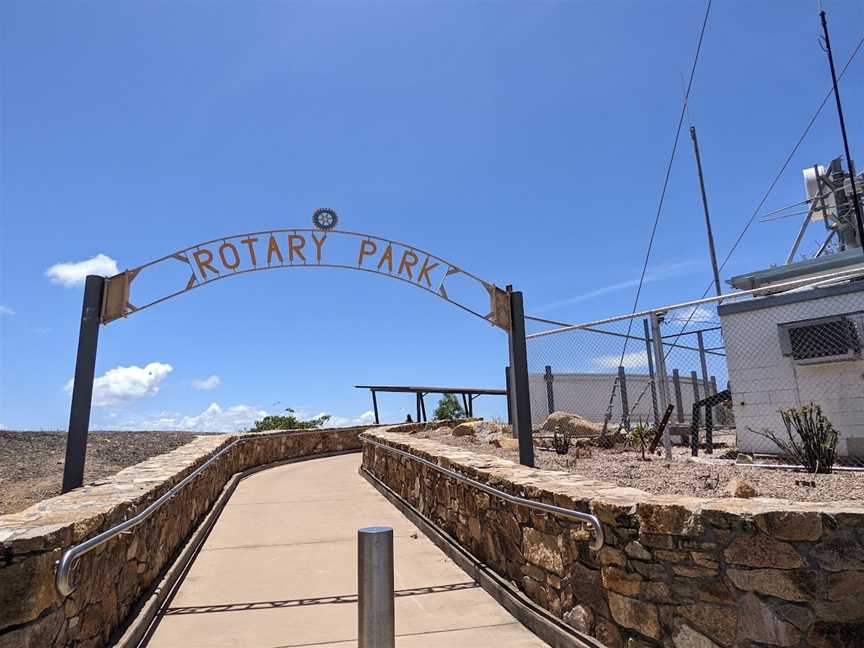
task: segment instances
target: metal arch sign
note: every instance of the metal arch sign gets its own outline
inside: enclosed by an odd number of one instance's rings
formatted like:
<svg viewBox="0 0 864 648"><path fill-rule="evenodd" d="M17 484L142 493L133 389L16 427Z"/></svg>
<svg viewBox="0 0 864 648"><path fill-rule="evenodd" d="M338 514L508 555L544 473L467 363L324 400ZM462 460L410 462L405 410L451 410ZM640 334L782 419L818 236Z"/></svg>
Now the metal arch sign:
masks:
<svg viewBox="0 0 864 648"><path fill-rule="evenodd" d="M415 286L505 330L510 330L510 312L508 294L496 286L431 253L398 241L361 233L331 229L292 228L267 230L224 237L196 244L106 279L101 318L103 324L150 307L176 296L232 276L267 270L290 268L341 268L382 275Z"/></svg>

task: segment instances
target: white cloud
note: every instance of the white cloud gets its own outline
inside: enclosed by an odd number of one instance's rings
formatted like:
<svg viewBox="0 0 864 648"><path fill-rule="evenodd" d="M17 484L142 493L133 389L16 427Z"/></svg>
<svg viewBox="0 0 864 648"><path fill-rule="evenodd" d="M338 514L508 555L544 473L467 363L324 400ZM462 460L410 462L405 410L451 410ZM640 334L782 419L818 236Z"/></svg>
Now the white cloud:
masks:
<svg viewBox="0 0 864 648"><path fill-rule="evenodd" d="M605 355L593 359L593 363L599 367L615 369L620 365L626 368L643 368L648 367L646 351L637 351L635 352L624 353L623 360L621 354Z"/></svg>
<svg viewBox="0 0 864 648"><path fill-rule="evenodd" d="M100 429L121 430L145 430L211 432L235 432L247 430L253 426L255 421L264 418L269 412L254 406L240 404L224 408L214 401L205 409L196 415L186 415L176 412L166 411L149 414L124 416L120 420L114 413L108 413L108 422L97 424Z"/></svg>
<svg viewBox="0 0 864 648"><path fill-rule="evenodd" d="M585 301L611 293L616 292L639 285L639 278L632 279L608 285L562 300L550 303L539 307L537 311L553 310L565 306ZM685 261L676 263L661 265L646 274L643 283L649 283L681 275L685 273L693 267L694 261Z"/></svg>
<svg viewBox="0 0 864 648"><path fill-rule="evenodd" d="M118 273L117 261L103 254L98 254L94 257L80 262L66 262L53 265L45 273L51 282L67 287L83 286L87 275L113 276Z"/></svg>
<svg viewBox="0 0 864 648"><path fill-rule="evenodd" d="M717 317L711 308L701 305L693 307L679 309L667 315L666 321L684 322L688 321L692 323L696 322L703 323L716 321Z"/></svg>
<svg viewBox="0 0 864 648"><path fill-rule="evenodd" d="M335 416L332 415L325 425L325 427L349 427L370 424L374 422L374 413L372 410L368 410L355 417ZM327 414L322 412L319 417L323 414Z"/></svg>
<svg viewBox="0 0 864 648"><path fill-rule="evenodd" d="M143 367L134 366L124 367L120 366L108 371L94 381L92 404L97 407L114 407L123 405L147 396L152 396L158 394L160 384L173 369L171 365L157 362L152 362ZM66 392L71 394L74 380L70 380L65 387Z"/></svg>
<svg viewBox="0 0 864 648"><path fill-rule="evenodd" d="M193 388L201 390L211 390L221 386L221 380L218 375L214 374L204 379L194 379L192 382Z"/></svg>
<svg viewBox="0 0 864 648"><path fill-rule="evenodd" d="M6 315L10 316L15 314L14 310L8 307L1 305L0 306L0 316L5 315Z"/></svg>

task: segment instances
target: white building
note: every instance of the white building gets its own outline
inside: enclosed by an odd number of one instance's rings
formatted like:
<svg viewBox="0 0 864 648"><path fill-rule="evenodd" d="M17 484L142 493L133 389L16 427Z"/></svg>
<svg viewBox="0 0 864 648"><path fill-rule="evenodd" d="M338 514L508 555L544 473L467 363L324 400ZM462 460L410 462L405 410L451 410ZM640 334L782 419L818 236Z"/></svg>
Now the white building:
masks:
<svg viewBox="0 0 864 648"><path fill-rule="evenodd" d="M777 451L775 444L753 431L769 429L782 438L787 438L779 410L813 403L818 404L839 433L839 456L864 456L864 359L861 354L864 343L864 281L853 281L844 284L802 289L719 306L737 429L737 449L746 452L772 453Z"/></svg>

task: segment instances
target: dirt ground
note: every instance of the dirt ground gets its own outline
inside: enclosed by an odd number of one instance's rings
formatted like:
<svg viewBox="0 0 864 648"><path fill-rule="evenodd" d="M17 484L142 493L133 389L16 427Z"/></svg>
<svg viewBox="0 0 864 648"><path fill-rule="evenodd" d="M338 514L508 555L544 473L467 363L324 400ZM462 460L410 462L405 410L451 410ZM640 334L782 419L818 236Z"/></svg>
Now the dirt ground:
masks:
<svg viewBox="0 0 864 648"><path fill-rule="evenodd" d="M545 450L535 446L535 463L537 467L568 472L625 486L638 488L654 494L674 494L704 497L728 497L727 484L734 479L744 480L756 490L759 496L806 501L864 500L864 472L840 472L824 475L812 475L800 471L744 467L735 463L734 434L715 438L716 447L713 456L704 455L701 450L698 458L691 458L689 448L675 446L671 463L658 455L650 457L650 461L641 461L641 452L620 445L608 450L593 446L574 448L566 455L559 455L553 450ZM422 438L431 438L448 444L502 457L518 463L518 451L488 443L497 435L452 436L446 427L415 434Z"/></svg>
<svg viewBox="0 0 864 648"><path fill-rule="evenodd" d="M66 438L65 432L34 432L0 431L0 515L20 511L41 500L60 494ZM86 483L109 476L124 468L175 449L193 440L198 434L183 432L91 432L89 436L84 479Z"/></svg>

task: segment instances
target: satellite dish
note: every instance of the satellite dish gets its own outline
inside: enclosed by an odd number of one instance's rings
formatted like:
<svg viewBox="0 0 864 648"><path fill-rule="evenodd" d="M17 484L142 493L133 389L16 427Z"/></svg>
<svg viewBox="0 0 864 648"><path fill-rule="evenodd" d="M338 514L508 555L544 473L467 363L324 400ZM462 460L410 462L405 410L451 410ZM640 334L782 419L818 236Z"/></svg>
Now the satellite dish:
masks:
<svg viewBox="0 0 864 648"><path fill-rule="evenodd" d="M804 181L807 198L810 202L810 222L825 220L834 215L836 204L834 194L826 185L826 168L822 165L816 165L803 170Z"/></svg>

